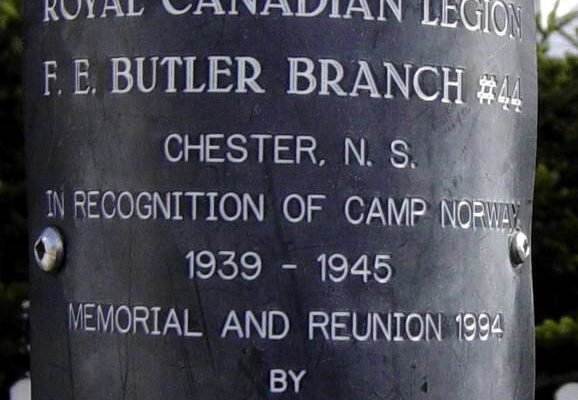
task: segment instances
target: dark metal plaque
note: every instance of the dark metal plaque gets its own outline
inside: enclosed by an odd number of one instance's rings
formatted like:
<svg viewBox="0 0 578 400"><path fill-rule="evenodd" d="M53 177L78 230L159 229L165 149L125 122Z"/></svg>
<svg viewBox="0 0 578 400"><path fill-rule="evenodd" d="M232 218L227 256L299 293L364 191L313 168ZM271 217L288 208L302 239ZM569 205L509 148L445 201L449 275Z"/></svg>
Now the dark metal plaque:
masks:
<svg viewBox="0 0 578 400"><path fill-rule="evenodd" d="M520 0L26 0L26 96L31 233L41 238L31 247L32 349L33 396L35 400L189 399L418 400L524 400L533 399L533 319L529 249L536 136L536 75L532 1Z"/></svg>

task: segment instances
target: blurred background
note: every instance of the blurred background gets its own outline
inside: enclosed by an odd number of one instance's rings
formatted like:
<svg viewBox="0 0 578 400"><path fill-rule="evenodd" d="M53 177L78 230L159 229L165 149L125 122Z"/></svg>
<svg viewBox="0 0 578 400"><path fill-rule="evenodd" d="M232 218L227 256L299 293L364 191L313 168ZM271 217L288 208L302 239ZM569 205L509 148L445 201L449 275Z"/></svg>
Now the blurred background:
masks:
<svg viewBox="0 0 578 400"><path fill-rule="evenodd" d="M538 34L536 39L538 52L539 88L538 163L536 173L533 243L533 257L536 322L537 373L536 400L578 400L578 275L578 0L536 0ZM25 184L23 142L21 58L22 52L20 0L0 0L0 400L10 400L10 387L15 400L19 393L28 394L27 374L29 369L27 330L27 242Z"/></svg>

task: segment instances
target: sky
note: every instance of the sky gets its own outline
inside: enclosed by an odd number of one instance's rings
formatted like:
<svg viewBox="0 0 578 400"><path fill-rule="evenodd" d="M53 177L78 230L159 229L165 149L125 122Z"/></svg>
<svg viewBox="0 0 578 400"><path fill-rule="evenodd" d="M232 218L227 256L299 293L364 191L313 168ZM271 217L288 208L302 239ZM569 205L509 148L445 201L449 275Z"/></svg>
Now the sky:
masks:
<svg viewBox="0 0 578 400"><path fill-rule="evenodd" d="M560 0L559 11L563 14L568 12L578 7L578 1L576 0ZM547 10L547 12L551 11L556 1L554 0L541 0L540 2L543 10Z"/></svg>
<svg viewBox="0 0 578 400"><path fill-rule="evenodd" d="M550 54L554 56L560 56L567 52L577 52L577 50L573 47L563 38L559 36L554 36L551 40L551 47ZM578 0L560 0L558 11L558 15L563 15L573 10L578 10ZM542 19L543 23L553 8L556 0L540 0L540 4ZM578 23L575 23L572 29L578 28Z"/></svg>

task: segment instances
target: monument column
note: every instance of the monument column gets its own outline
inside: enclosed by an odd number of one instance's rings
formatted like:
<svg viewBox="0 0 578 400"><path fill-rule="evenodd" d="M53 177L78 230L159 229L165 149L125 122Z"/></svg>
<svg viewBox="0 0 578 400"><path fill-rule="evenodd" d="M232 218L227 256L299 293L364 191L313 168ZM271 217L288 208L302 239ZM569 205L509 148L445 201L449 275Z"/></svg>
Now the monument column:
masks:
<svg viewBox="0 0 578 400"><path fill-rule="evenodd" d="M26 2L26 120L31 241L32 387L34 400L192 399L439 400L532 399L534 388L533 323L530 251L532 203L536 139L536 69L533 1L523 0L48 0Z"/></svg>

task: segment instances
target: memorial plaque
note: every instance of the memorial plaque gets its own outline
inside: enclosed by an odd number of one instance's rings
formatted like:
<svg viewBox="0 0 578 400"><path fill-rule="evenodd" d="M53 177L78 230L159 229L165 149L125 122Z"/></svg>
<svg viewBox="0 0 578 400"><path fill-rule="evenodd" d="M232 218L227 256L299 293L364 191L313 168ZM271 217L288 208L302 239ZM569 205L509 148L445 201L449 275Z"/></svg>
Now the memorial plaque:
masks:
<svg viewBox="0 0 578 400"><path fill-rule="evenodd" d="M536 138L536 80L534 14L531 0L26 0L26 119L31 238L32 362L33 399L40 400L182 399L431 400L532 400L534 383L533 320L529 253Z"/></svg>

